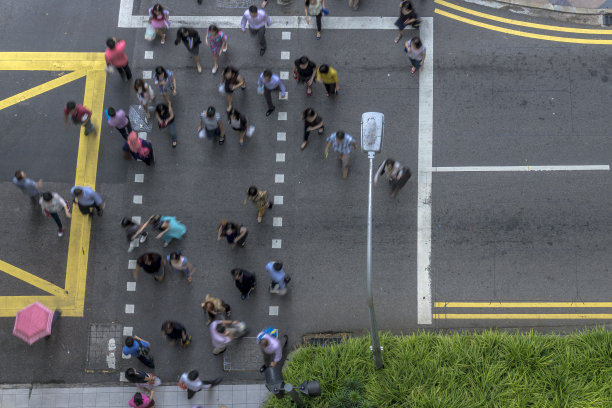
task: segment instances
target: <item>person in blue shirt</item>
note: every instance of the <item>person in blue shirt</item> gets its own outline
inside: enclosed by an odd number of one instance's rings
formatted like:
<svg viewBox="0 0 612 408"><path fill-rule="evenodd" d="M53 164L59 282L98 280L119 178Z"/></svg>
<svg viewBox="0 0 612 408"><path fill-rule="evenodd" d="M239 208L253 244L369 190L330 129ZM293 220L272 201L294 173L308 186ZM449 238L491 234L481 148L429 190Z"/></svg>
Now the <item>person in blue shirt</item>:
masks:
<svg viewBox="0 0 612 408"><path fill-rule="evenodd" d="M104 205L101 196L90 187L82 186L74 186L71 190L71 196L73 204L75 201L78 203L78 207L82 214L87 215L91 215L93 214L92 210L94 207L97 211L98 216L102 216Z"/></svg>
<svg viewBox="0 0 612 408"><path fill-rule="evenodd" d="M40 192L39 190L42 186L42 179L36 182L29 178L27 176L25 172L21 170L16 170L14 178L13 176L12 182L26 195L30 197L33 204L37 204L40 196Z"/></svg>
<svg viewBox="0 0 612 408"><path fill-rule="evenodd" d="M136 357L144 364L149 367L153 369L155 368L153 357L150 352L150 346L148 342L141 338L137 336L128 336L125 340L125 344L122 351L124 355L128 355Z"/></svg>
<svg viewBox="0 0 612 408"><path fill-rule="evenodd" d="M285 295L287 291L287 283L289 283L290 279L285 272L283 268L283 264L278 261L272 261L265 265L268 273L272 282L270 286L270 293L276 293L280 295Z"/></svg>
<svg viewBox="0 0 612 408"><path fill-rule="evenodd" d="M272 102L271 93L272 91L280 88L281 98L284 98L286 94L286 89L284 84L280 78L277 74L273 74L271 70L265 70L260 76L258 80L258 87L260 90L263 86L263 92L268 108L265 116L270 116L275 109L275 107Z"/></svg>

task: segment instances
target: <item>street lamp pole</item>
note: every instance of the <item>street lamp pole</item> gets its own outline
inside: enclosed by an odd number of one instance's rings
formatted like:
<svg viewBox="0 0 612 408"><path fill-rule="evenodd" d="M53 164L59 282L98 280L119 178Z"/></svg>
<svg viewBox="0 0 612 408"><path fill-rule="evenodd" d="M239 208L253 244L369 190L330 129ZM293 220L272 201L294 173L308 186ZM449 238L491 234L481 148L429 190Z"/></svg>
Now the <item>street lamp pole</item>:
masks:
<svg viewBox="0 0 612 408"><path fill-rule="evenodd" d="M372 254L372 201L373 179L373 162L376 152L380 152L382 145L382 141L384 125L384 117L383 113L367 112L362 115L361 129L362 131L361 143L363 151L367 152L369 161L369 183L368 206L367 237L366 283L370 324L373 357L376 370L383 368L383 361L381 348L378 335L373 299L371 258Z"/></svg>

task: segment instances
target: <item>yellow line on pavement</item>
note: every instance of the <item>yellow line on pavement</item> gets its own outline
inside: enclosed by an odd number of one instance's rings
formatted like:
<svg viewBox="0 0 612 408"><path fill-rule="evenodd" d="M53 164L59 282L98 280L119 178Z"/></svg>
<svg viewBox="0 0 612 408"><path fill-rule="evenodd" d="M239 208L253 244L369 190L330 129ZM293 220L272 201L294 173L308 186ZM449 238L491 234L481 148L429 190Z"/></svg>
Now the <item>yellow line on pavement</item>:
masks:
<svg viewBox="0 0 612 408"><path fill-rule="evenodd" d="M485 23L480 22L466 18L436 8L434 12L443 16L475 26L495 31L518 36L542 40L567 43L582 44L608 45L612 44L612 40L596 39L588 39L565 37L553 36L531 33L524 32L512 29L505 28Z"/></svg>
<svg viewBox="0 0 612 408"><path fill-rule="evenodd" d="M434 307L439 308L612 308L612 302L434 302Z"/></svg>
<svg viewBox="0 0 612 408"><path fill-rule="evenodd" d="M91 109L96 130L96 134L85 136L83 127L81 128L80 135L75 180L75 184L88 186L95 188L101 126L103 118L103 107L105 90L106 72L102 71L89 71L86 79L84 99L83 104ZM83 316L88 255L90 239L91 217L82 215L79 211L73 211L73 217L71 223L69 248L66 271L66 290L75 296L74 302L76 309L81 312L77 316Z"/></svg>
<svg viewBox="0 0 612 408"><path fill-rule="evenodd" d="M605 320L612 319L612 314L536 314L460 314L445 313L443 314L433 314L433 318L442 320L449 319L486 319L497 320L501 319L514 320L565 320L590 319Z"/></svg>
<svg viewBox="0 0 612 408"><path fill-rule="evenodd" d="M493 15L480 12L465 8L448 2L443 0L435 0L435 3L460 11L464 13L508 24L521 26L545 30L563 32L586 34L612 34L612 30L598 29L584 29L540 24L504 18Z"/></svg>
<svg viewBox="0 0 612 408"><path fill-rule="evenodd" d="M13 61L18 60L41 61L56 61L60 60L65 61L73 61L80 63L90 61L105 61L104 53L96 52L0 52L0 61Z"/></svg>
<svg viewBox="0 0 612 408"><path fill-rule="evenodd" d="M46 292L53 295L61 296L65 296L66 294L65 290L39 277L25 271L5 262L0 260L0 271L1 271L20 280Z"/></svg>
<svg viewBox="0 0 612 408"><path fill-rule="evenodd" d="M0 101L0 110L4 109L8 107L56 88L78 79L86 75L87 71L75 71L62 76L29 89L25 91Z"/></svg>

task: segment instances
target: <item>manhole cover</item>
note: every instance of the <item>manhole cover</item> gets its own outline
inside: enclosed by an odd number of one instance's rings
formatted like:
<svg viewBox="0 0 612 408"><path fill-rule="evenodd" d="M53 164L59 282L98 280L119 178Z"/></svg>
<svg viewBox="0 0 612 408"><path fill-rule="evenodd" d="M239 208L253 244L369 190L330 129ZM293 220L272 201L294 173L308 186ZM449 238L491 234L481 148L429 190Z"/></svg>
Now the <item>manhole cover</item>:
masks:
<svg viewBox="0 0 612 408"><path fill-rule="evenodd" d="M131 105L129 111L129 118L133 131L138 132L151 132L152 130L153 123L155 119L154 113L151 113L151 117L148 119L146 119L146 113L144 109L141 105Z"/></svg>
<svg viewBox="0 0 612 408"><path fill-rule="evenodd" d="M321 333L307 334L303 336L303 343L306 345L311 345L318 346L332 344L341 343L347 338L351 337L353 333L347 332L337 333Z"/></svg>
<svg viewBox="0 0 612 408"><path fill-rule="evenodd" d="M117 356L120 355L122 346L123 326L118 324L94 324L90 325L88 344L86 370L100 370L107 371L116 369Z"/></svg>
<svg viewBox="0 0 612 408"><path fill-rule="evenodd" d="M244 337L231 343L223 354L224 360L224 371L258 371L263 362L263 357L261 352L257 343L256 337Z"/></svg>

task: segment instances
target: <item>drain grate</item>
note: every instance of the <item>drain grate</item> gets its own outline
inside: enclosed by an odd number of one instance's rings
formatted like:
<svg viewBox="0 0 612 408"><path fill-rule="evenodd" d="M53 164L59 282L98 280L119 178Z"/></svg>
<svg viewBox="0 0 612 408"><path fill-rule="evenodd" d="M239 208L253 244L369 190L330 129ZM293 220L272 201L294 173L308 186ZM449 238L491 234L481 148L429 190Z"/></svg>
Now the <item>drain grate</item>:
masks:
<svg viewBox="0 0 612 408"><path fill-rule="evenodd" d="M88 344L86 370L91 371L112 371L116 370L117 353L121 351L123 332L123 326L118 324L99 324L95 323L90 325Z"/></svg>
<svg viewBox="0 0 612 408"><path fill-rule="evenodd" d="M347 338L352 336L352 332L335 332L333 333L321 333L307 334L302 337L303 341L303 344L307 345L322 346L331 344L335 344L343 342Z"/></svg>

